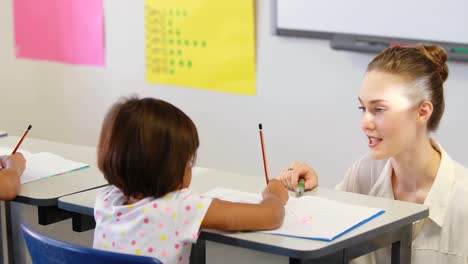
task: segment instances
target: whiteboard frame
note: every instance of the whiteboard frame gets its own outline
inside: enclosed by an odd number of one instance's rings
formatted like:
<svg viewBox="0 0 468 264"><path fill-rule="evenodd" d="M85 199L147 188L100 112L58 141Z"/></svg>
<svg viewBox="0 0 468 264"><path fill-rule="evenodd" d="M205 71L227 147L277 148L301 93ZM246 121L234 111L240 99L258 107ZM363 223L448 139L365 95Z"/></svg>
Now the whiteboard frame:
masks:
<svg viewBox="0 0 468 264"><path fill-rule="evenodd" d="M409 46L421 44L428 45L438 45L443 47L447 52L449 60L468 62L468 53L457 53L452 50L455 48L464 48L468 49L468 43L445 42L429 40L430 39L415 39L407 38L387 37L368 35L351 34L340 32L331 32L307 30L302 30L282 28L278 25L278 0L273 0L272 13L274 33L279 36L293 37L312 38L330 40L330 47L337 50L345 50L370 53L378 53L391 46L392 43L400 43L405 44L402 46ZM375 45L375 43L386 43L386 45Z"/></svg>

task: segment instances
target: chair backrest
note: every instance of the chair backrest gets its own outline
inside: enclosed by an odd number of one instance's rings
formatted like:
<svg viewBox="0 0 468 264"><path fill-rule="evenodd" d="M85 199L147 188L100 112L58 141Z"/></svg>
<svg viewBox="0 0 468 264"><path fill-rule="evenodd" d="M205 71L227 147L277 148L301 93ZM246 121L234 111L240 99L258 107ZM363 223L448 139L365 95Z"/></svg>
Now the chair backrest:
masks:
<svg viewBox="0 0 468 264"><path fill-rule="evenodd" d="M148 264L163 263L158 260L151 257L117 253L109 251L105 251L81 246L61 241L51 238L32 229L29 225L21 224L21 229L31 257L34 264L60 264L64 263L69 264L96 264L100 263L133 264Z"/></svg>

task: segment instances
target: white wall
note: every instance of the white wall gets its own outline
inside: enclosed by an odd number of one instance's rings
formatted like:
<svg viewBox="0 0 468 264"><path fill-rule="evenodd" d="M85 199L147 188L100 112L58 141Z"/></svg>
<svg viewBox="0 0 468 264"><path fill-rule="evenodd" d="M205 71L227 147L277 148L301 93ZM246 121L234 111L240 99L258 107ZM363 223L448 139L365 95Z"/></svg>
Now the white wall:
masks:
<svg viewBox="0 0 468 264"><path fill-rule="evenodd" d="M0 129L19 135L30 122L34 126L29 136L70 143L95 146L103 117L109 106L120 96L132 94L161 98L177 105L193 118L198 127L201 139L198 164L214 168L245 173L258 177L263 177L263 172L257 126L259 122L263 122L270 173L276 176L280 169L294 159L308 162L315 167L320 176L320 185L332 188L339 180L348 166L367 151L367 143L359 128L360 113L357 109L357 91L366 66L374 55L331 50L327 41L320 40L278 37L272 34L271 21L271 0L257 0L257 96L245 96L152 84L145 81L143 0L109 0L105 2L106 24L107 67L101 68L16 59L14 55L12 0L0 0ZM449 62L450 74L447 84L447 107L445 116L437 136L453 158L468 166L467 140L468 122L464 102L468 96L468 64ZM93 234L70 234L70 222L64 222L57 226L41 228L51 235L58 230L72 242L90 243ZM37 215L32 210L18 205L16 209L23 212L24 216L19 215L17 220L35 224ZM24 263L25 253L23 246L15 252L17 256ZM221 254L218 259L226 260Z"/></svg>
<svg viewBox="0 0 468 264"><path fill-rule="evenodd" d="M271 19L272 1L263 0L257 1L257 96L245 96L152 84L145 82L144 29L143 0L105 0L107 67L101 68L17 59L14 55L12 0L1 0L0 8L0 128L12 134L20 134L29 122L34 126L29 136L92 146L96 144L102 119L109 106L120 96L132 94L161 98L177 105L193 118L198 127L201 139L198 164L214 168L251 174L257 177L263 177L263 172L257 127L259 122L263 122L270 173L274 176L294 159L308 162L319 171L321 186L331 187L339 181L348 166L367 151L367 142L360 130L360 113L357 109L357 91L366 66L374 55L331 50L327 41L322 40L279 37L272 34ZM467 140L464 136L468 134L468 120L463 102L468 96L468 64L449 62L450 75L446 85L447 110L437 136L451 156L468 166Z"/></svg>

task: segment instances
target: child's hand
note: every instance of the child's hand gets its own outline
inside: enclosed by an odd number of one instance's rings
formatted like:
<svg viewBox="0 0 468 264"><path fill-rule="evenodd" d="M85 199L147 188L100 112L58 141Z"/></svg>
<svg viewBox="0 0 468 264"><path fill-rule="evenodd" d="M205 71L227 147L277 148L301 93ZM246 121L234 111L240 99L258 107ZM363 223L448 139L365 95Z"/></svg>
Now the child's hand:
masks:
<svg viewBox="0 0 468 264"><path fill-rule="evenodd" d="M271 195L277 196L283 205L287 202L289 197L288 192L285 186L279 181L275 179L271 179L273 180L270 180L268 185L264 190L262 193L264 199Z"/></svg>
<svg viewBox="0 0 468 264"><path fill-rule="evenodd" d="M6 169L11 169L15 171L18 176L21 176L25 169L26 163L26 162L22 154L18 152L18 153L8 156L4 156L0 157L0 167Z"/></svg>

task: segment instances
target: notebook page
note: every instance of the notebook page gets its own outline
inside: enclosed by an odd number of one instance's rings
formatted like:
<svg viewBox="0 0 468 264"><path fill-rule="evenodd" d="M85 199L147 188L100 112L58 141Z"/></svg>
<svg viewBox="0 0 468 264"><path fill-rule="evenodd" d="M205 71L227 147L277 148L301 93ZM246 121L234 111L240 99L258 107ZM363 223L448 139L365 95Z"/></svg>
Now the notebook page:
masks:
<svg viewBox="0 0 468 264"><path fill-rule="evenodd" d="M260 194L244 192L239 191L230 189L222 188L217 187L217 188L212 189L205 193L206 196L213 198L217 198L222 200L234 202L251 203L260 203L262 199L262 197Z"/></svg>
<svg viewBox="0 0 468 264"><path fill-rule="evenodd" d="M268 231L260 231L266 233L326 241L330 241L346 233L385 212L378 208L354 205L334 201L322 198L307 195L299 198L294 197L290 197L285 207L285 218L281 227L277 229ZM221 188L215 188L205 193L205 195L214 198L236 202L259 203L262 199L260 194L256 194Z"/></svg>
<svg viewBox="0 0 468 264"><path fill-rule="evenodd" d="M57 175L76 170L88 167L90 166L88 164L72 161L51 153L45 152L42 152L30 155L27 159L26 169L21 177L21 183L25 183L48 177Z"/></svg>
<svg viewBox="0 0 468 264"><path fill-rule="evenodd" d="M8 155L12 155L11 154L14 148L13 147L11 148L0 147L0 156ZM31 152L20 148L16 151L22 153L25 158L31 155Z"/></svg>
<svg viewBox="0 0 468 264"><path fill-rule="evenodd" d="M327 241L331 241L383 213L383 209L361 206L343 203L313 196L303 196L299 198L291 197L285 207L286 211L285 218L282 226L276 230L264 231L267 233Z"/></svg>

